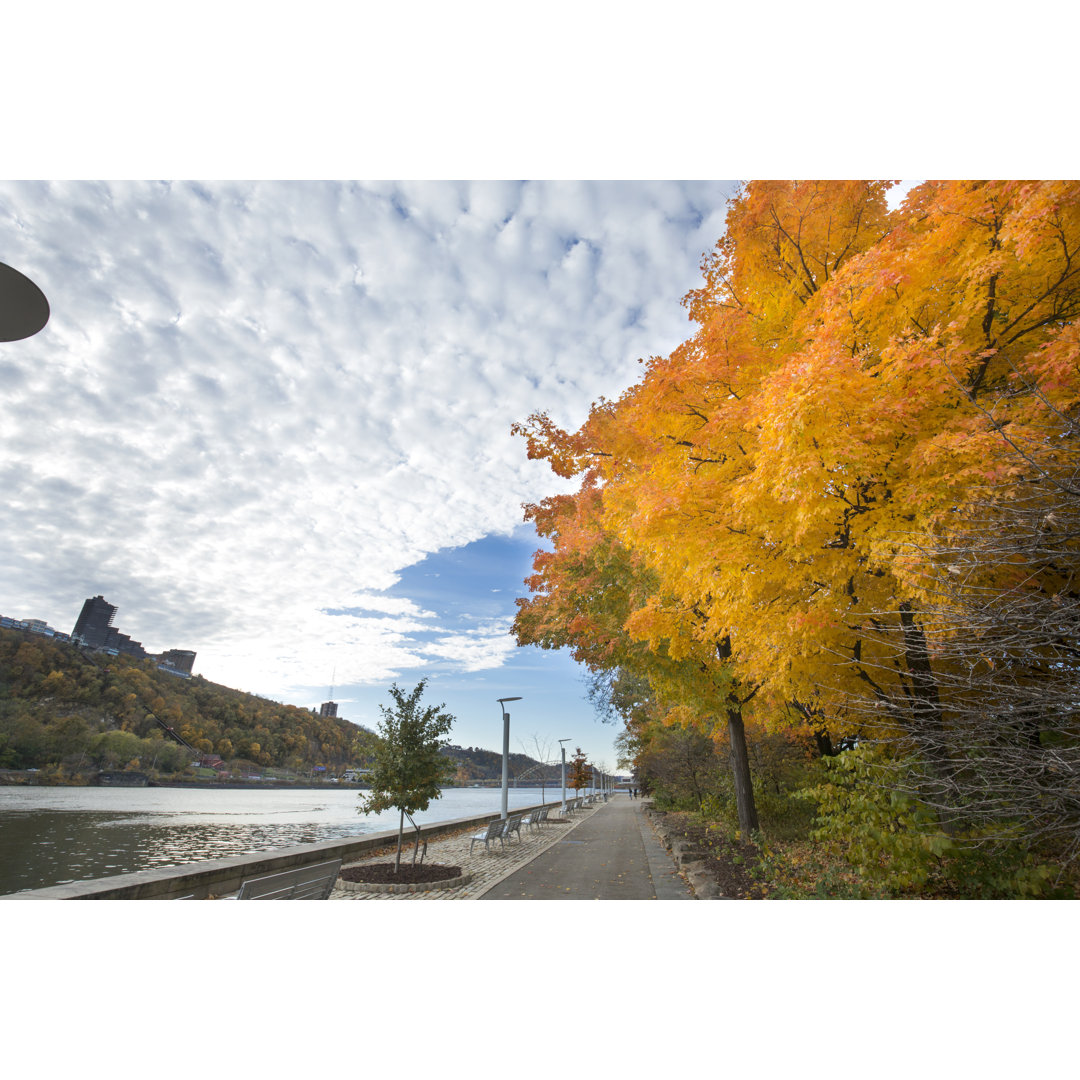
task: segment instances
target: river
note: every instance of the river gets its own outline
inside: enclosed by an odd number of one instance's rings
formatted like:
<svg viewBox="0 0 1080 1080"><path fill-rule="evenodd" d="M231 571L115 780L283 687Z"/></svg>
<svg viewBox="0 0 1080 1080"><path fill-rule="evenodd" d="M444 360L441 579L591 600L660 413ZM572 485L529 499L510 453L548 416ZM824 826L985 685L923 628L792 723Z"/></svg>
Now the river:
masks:
<svg viewBox="0 0 1080 1080"><path fill-rule="evenodd" d="M248 854L398 828L398 811L366 816L357 812L358 796L366 793L354 789L340 790L329 787L325 789L212 790L208 789L76 787L0 787L0 895L140 870ZM494 812L501 807L499 788L449 789L413 820L421 824ZM540 788L509 788L508 799L510 809L541 803ZM558 803L561 791L548 787L542 801Z"/></svg>

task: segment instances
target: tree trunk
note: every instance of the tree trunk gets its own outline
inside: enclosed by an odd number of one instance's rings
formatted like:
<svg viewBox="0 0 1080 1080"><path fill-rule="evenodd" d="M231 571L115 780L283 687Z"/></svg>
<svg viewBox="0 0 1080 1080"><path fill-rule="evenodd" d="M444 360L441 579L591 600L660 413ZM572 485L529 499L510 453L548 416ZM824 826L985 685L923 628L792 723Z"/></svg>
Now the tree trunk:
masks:
<svg viewBox="0 0 1080 1080"><path fill-rule="evenodd" d="M403 831L404 811L402 810L399 817L399 831L394 871L397 873L400 867L400 861L403 838Z"/></svg>
<svg viewBox="0 0 1080 1080"><path fill-rule="evenodd" d="M741 706L757 693L756 687L748 697L740 701L733 691L729 693L727 707L728 726L731 745L732 766L740 831L748 836L759 829L753 793ZM717 658L724 664L728 664L733 656L730 635L726 635L716 643Z"/></svg>
<svg viewBox="0 0 1080 1080"><path fill-rule="evenodd" d="M727 712L732 759L732 769L735 788L740 831L748 836L759 829L753 793L743 720L740 707L730 705Z"/></svg>
<svg viewBox="0 0 1080 1080"><path fill-rule="evenodd" d="M905 661L911 681L910 728L942 780L948 782L954 774L954 767L948 752L942 706L925 636L920 625L912 614L911 605L905 602L898 606L905 650Z"/></svg>

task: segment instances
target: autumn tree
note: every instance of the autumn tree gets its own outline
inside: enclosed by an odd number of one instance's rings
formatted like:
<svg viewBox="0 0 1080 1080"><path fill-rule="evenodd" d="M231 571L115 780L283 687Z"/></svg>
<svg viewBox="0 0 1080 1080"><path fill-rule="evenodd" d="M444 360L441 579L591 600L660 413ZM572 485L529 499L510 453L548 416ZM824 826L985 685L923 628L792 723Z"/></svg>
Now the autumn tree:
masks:
<svg viewBox="0 0 1080 1080"><path fill-rule="evenodd" d="M912 611L929 627L926 656L943 722L926 722L927 703L909 682L889 683L880 678L875 698L850 702L854 716L873 708L877 729L892 721L896 754L877 763L891 786L931 807L954 835L962 829L971 843L993 846L1047 844L1066 861L1080 852L1080 418L1067 416L1048 402L1039 387L1027 388L1045 407L1044 429L1002 432L1018 472L991 498L964 505L954 524L934 537L913 538L905 558L914 580L921 581L921 603ZM884 619L879 625L880 651L895 661L902 646Z"/></svg>
<svg viewBox="0 0 1080 1080"><path fill-rule="evenodd" d="M1080 296L1080 186L1073 182L927 182L890 213L885 200L889 182L786 182L749 184L731 201L725 236L703 266L704 284L685 299L697 332L669 356L649 359L640 380L616 401L599 401L578 432L563 432L541 414L520 427L533 457L546 458L559 476L579 478L578 512L591 503L596 533L647 583L621 625L630 640L672 660L713 658L719 688L727 687L734 751L744 710L765 726L818 725L823 742L852 723L848 703L914 694L920 725L941 732L949 719L928 644L934 628L921 604L919 573L901 555L905 538L945 533L968 505L1010 495L1018 466L1006 451L1002 431L1020 434L1037 422L1036 385L1064 409L1076 407ZM580 595L586 612L605 609L607 588ZM559 565L564 539L555 533L555 555L542 574ZM872 724L885 714L864 712L857 718Z"/></svg>
<svg viewBox="0 0 1080 1080"><path fill-rule="evenodd" d="M665 806L680 810L703 810L706 799L719 797L721 766L715 741L695 729L677 726L651 725L644 733L636 758L636 773L646 780L650 789Z"/></svg>
<svg viewBox="0 0 1080 1080"><path fill-rule="evenodd" d="M379 739L374 748L374 764L367 778L371 789L370 794L361 796L358 812L368 814L395 808L399 810L399 830L394 872L399 870L405 816L427 809L430 802L441 794L441 785L452 777L453 765L441 752L455 718L444 710L443 704L421 708L420 701L428 681L423 678L408 695L394 683L389 692L394 702L394 707L379 706L382 716L377 732Z"/></svg>
<svg viewBox="0 0 1080 1080"><path fill-rule="evenodd" d="M628 692L633 686L644 701L646 685L650 707L667 717L667 722L710 727L715 717L723 717L728 729L740 827L748 833L758 828L746 744L743 708L757 690L738 685L726 660L730 651L726 640L713 648L694 637L692 629L700 613L686 609L679 596L661 594L659 578L625 544L605 530L603 522L603 492L588 474L580 492L573 496L560 496L526 508L526 518L533 521L538 533L552 542L553 551L537 551L534 561L535 574L526 581L533 595L520 601L513 629L520 644L531 643L546 648L570 647L573 657L587 666L594 676ZM647 641L638 640L629 630L633 615L650 604L665 614ZM605 682L592 683L598 693ZM629 701L619 698L620 710Z"/></svg>
<svg viewBox="0 0 1080 1080"><path fill-rule="evenodd" d="M580 748L575 749L574 755L569 766L567 782L569 786L578 792L588 787L590 780L591 773L586 756Z"/></svg>

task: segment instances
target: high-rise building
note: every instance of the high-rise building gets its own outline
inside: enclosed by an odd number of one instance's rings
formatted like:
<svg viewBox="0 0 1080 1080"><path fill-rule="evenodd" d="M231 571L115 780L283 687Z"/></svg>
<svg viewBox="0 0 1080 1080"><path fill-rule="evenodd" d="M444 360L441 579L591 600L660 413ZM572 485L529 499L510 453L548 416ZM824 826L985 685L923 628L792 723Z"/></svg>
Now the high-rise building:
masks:
<svg viewBox="0 0 1080 1080"><path fill-rule="evenodd" d="M338 703L331 701L320 704L319 715L323 717L337 717Z"/></svg>
<svg viewBox="0 0 1080 1080"><path fill-rule="evenodd" d="M72 633L72 638L92 648L106 648L110 630L117 608L104 600L103 596L99 595L95 597L86 599Z"/></svg>
<svg viewBox="0 0 1080 1080"><path fill-rule="evenodd" d="M104 600L102 595L85 600L83 607L72 634L73 640L91 648L125 654L144 659L147 655L140 642L132 640L130 636L122 633L111 624L118 608Z"/></svg>
<svg viewBox="0 0 1080 1080"><path fill-rule="evenodd" d="M149 655L140 642L133 640L112 625L117 609L100 595L86 600L71 636L74 643L115 654L121 653L145 660ZM191 675L196 653L190 650L172 649L153 657L166 670L178 674Z"/></svg>

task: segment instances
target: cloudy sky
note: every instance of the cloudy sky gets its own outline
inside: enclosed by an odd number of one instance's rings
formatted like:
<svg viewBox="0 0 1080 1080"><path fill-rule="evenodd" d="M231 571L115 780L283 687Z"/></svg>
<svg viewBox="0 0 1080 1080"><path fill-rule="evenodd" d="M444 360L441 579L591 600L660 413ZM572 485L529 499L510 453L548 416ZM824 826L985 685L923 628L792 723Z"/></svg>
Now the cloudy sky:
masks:
<svg viewBox="0 0 1080 1080"><path fill-rule="evenodd" d="M564 424L578 425L598 395L615 395L638 376L637 358L669 351L690 332L680 298L697 283L700 258L719 238L731 183L421 182L413 183L9 182L0 184L0 259L28 275L44 290L53 311L47 327L33 338L0 346L0 467L5 498L0 503L0 612L71 630L84 598L100 593L119 608L115 624L153 651L174 647L197 650L196 671L217 682L309 707L333 692L344 716L374 726L389 683L431 678L431 695L459 717L454 742L498 748L502 730L495 698L517 694L511 743L568 737L613 766L612 729L594 722L576 667L566 658L517 647L507 630L536 544L520 506L558 489L560 482L510 435L510 424L542 409Z"/></svg>

